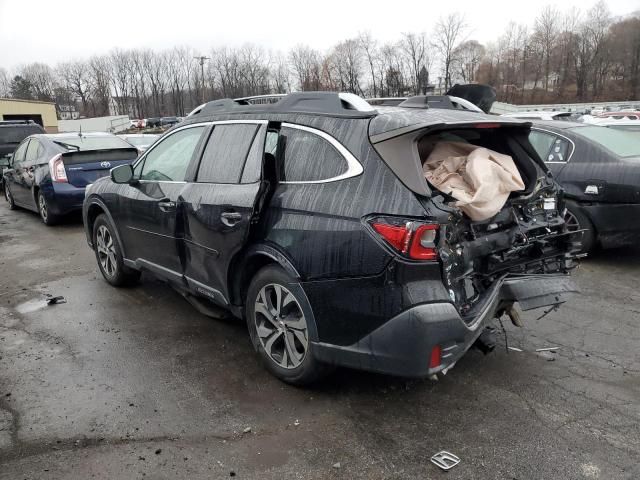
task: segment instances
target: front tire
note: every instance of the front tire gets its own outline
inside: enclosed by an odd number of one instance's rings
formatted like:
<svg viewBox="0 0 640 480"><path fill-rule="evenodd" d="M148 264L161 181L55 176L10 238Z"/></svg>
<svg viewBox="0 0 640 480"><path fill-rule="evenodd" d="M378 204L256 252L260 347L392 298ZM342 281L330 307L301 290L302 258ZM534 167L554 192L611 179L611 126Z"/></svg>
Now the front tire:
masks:
<svg viewBox="0 0 640 480"><path fill-rule="evenodd" d="M313 346L310 340L309 329L314 321L311 307L301 286L280 268L275 266L267 266L259 271L252 280L247 292L245 309L247 325L253 345L260 356L264 365L274 376L287 383L297 385L307 385L318 380L330 371L329 366L318 361L313 354Z"/></svg>
<svg viewBox="0 0 640 480"><path fill-rule="evenodd" d="M99 268L105 280L112 285L117 287L136 283L140 278L141 273L124 265L122 249L115 234L115 229L109 221L105 214L100 214L95 220L93 228L93 244L96 257Z"/></svg>
<svg viewBox="0 0 640 480"><path fill-rule="evenodd" d="M58 222L59 218L57 216L50 212L49 204L47 200L42 191L38 191L37 198L38 212L42 221L45 225L50 226L54 225Z"/></svg>

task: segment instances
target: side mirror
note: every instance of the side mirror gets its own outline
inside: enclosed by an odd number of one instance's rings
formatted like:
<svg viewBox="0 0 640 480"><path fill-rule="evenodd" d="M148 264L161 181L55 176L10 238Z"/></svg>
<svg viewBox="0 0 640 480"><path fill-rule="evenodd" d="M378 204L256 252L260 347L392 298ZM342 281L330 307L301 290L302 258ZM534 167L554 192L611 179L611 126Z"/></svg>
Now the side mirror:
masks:
<svg viewBox="0 0 640 480"><path fill-rule="evenodd" d="M119 184L129 184L133 181L134 175L133 167L129 164L126 164L115 167L110 171L110 175L113 182Z"/></svg>

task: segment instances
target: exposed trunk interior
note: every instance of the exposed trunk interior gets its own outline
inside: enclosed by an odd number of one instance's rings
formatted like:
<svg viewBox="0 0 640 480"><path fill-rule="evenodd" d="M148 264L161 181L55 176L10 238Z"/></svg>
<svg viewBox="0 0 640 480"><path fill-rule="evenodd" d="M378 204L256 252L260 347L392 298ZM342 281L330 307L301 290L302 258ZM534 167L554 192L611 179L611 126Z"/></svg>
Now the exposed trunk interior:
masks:
<svg viewBox="0 0 640 480"><path fill-rule="evenodd" d="M441 141L465 142L511 156L517 167L525 186L524 190L511 193L503 207L495 216L483 221L473 221L453 205L454 198L434 189L431 199L440 208L449 213L448 224L443 227L439 248L444 280L452 300L463 316L471 313L474 307L482 298L484 293L500 278L507 274L524 274L566 272L574 266L570 252L573 248L571 235L565 231L563 218L564 202L556 190L556 186L551 177L527 151L529 147L525 136L518 133L520 129L492 128L465 128L428 133L418 140L417 147L423 163L435 145Z"/></svg>
<svg viewBox="0 0 640 480"><path fill-rule="evenodd" d="M452 301L462 316L471 319L494 283L508 274L515 275L566 272L572 268L579 243L574 240L576 233L571 234L566 231L563 216L565 207L561 191L528 141L529 127L525 124L512 125L492 122L482 124L436 125L378 142L375 148L402 182L416 194L427 210L433 213L434 206L443 212L437 215L441 224L438 247L443 279ZM425 179L422 167L435 145L442 141L464 142L511 156L524 184L524 190L510 192L501 210L494 216L482 221L473 221L455 205L457 199L438 190Z"/></svg>

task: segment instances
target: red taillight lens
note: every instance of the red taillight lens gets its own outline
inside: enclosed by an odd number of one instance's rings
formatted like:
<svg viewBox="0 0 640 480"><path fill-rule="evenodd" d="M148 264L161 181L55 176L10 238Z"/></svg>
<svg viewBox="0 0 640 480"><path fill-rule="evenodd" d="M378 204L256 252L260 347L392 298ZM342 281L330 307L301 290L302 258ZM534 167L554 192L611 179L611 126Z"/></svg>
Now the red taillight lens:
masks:
<svg viewBox="0 0 640 480"><path fill-rule="evenodd" d="M438 228L438 224L428 224L419 226L414 233L409 252L409 256L414 259L427 260L435 260L437 257L437 251L435 243Z"/></svg>
<svg viewBox="0 0 640 480"><path fill-rule="evenodd" d="M440 345L437 345L432 348L430 356L429 367L430 369L435 368L441 365L442 361L441 358L442 350Z"/></svg>
<svg viewBox="0 0 640 480"><path fill-rule="evenodd" d="M391 224L377 221L373 221L371 224L374 230L393 248L400 253L412 259L419 260L436 260L438 255L436 245L436 240L439 224L424 224L408 221L402 225Z"/></svg>
<svg viewBox="0 0 640 480"><path fill-rule="evenodd" d="M411 231L404 226L399 226L383 223L373 223L372 226L391 246L400 252L405 253L408 251Z"/></svg>
<svg viewBox="0 0 640 480"><path fill-rule="evenodd" d="M66 172L62 158L61 154L59 154L50 159L49 164L50 174L53 182L60 183L64 183L68 182Z"/></svg>

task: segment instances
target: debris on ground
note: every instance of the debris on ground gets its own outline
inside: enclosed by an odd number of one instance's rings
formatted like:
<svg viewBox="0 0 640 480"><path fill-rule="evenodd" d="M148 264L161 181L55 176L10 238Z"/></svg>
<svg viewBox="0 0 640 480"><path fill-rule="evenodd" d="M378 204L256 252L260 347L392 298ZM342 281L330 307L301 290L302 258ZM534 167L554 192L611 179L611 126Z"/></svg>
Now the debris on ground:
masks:
<svg viewBox="0 0 640 480"><path fill-rule="evenodd" d="M295 420L293 425L295 426L299 426L300 424L299 420L297 419Z"/></svg>
<svg viewBox="0 0 640 480"><path fill-rule="evenodd" d="M250 428L252 427L246 427L243 431L243 433L250 433L252 429Z"/></svg>
<svg viewBox="0 0 640 480"><path fill-rule="evenodd" d="M47 304L48 306L60 304L67 303L67 302L64 296L57 296L47 299Z"/></svg>
<svg viewBox="0 0 640 480"><path fill-rule="evenodd" d="M536 354L542 358L548 361L555 361L556 357L555 356L555 350L550 351L548 350L543 350L541 351L536 351Z"/></svg>
<svg viewBox="0 0 640 480"><path fill-rule="evenodd" d="M547 347L543 348L539 348L535 350L536 352L549 351L555 351L559 349L559 347Z"/></svg>
<svg viewBox="0 0 640 480"><path fill-rule="evenodd" d="M155 452L156 455L159 455L162 451L162 449L157 449Z"/></svg>
<svg viewBox="0 0 640 480"><path fill-rule="evenodd" d="M460 458L453 454L447 451L443 450L435 454L431 457L431 462L443 470L447 471L455 466L460 462Z"/></svg>
<svg viewBox="0 0 640 480"><path fill-rule="evenodd" d="M337 469L341 468L341 463L339 462L337 462L332 465L333 468Z"/></svg>
<svg viewBox="0 0 640 480"><path fill-rule="evenodd" d="M512 351L521 352L523 352L523 350L519 348L510 346L507 348Z"/></svg>

